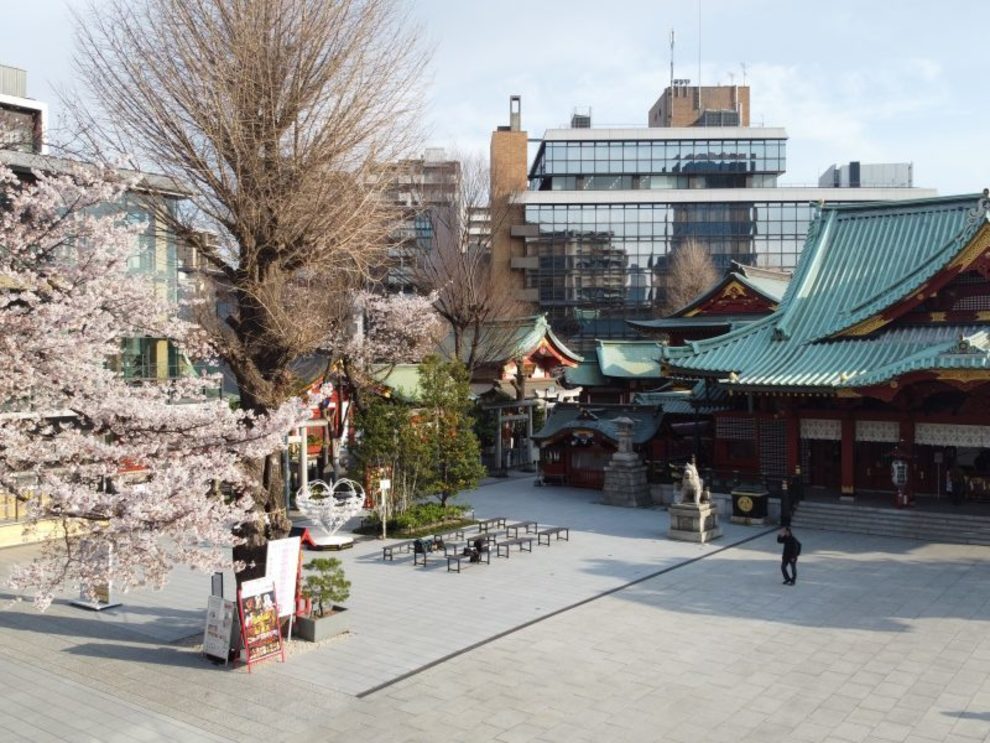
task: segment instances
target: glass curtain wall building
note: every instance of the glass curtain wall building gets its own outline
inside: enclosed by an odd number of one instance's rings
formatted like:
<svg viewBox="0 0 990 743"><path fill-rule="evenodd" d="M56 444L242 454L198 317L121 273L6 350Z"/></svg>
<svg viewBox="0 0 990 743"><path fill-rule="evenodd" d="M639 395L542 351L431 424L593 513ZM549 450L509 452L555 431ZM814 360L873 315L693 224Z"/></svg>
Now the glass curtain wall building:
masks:
<svg viewBox="0 0 990 743"><path fill-rule="evenodd" d="M783 128L719 127L692 126L615 129L576 128L549 130L540 142L528 174L528 190L516 197L525 223L514 228L511 269L522 274L519 295L536 311L548 313L554 328L579 350L592 349L595 339L638 337L625 320L658 317L665 303L668 259L681 247L694 241L706 249L720 270L734 260L747 265L793 270L818 202L838 203L917 198L935 195L933 190L909 188L844 188L778 187L778 179L785 173L787 135Z"/></svg>

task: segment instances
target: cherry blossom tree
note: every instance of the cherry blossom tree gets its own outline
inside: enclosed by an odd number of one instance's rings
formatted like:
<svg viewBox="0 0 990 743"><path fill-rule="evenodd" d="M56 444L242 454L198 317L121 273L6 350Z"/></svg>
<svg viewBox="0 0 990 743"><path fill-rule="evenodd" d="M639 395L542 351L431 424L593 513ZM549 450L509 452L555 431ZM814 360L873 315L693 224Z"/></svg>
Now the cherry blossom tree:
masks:
<svg viewBox="0 0 990 743"><path fill-rule="evenodd" d="M435 293L424 296L413 294L381 294L361 290L350 297L350 311L340 317L349 317L351 321L334 323L324 341L324 347L333 364L337 364L359 407L362 393L367 389L379 386L396 364L417 362L434 351L444 331L443 324L434 307L437 298Z"/></svg>
<svg viewBox="0 0 990 743"><path fill-rule="evenodd" d="M142 225L134 221L128 195L142 185L107 169L60 163L56 173L16 176L0 159L0 354L5 360L0 389L0 489L22 503L27 530L54 527L57 538L45 540L40 558L15 568L9 580L13 589L32 593L42 609L56 593L75 583L89 590L110 578L119 590L142 585L162 586L177 563L208 570L230 567L229 548L238 543L237 531L259 519L249 494L256 486L242 464L277 449L283 433L308 412L293 400L264 415L231 410L226 401L208 398L204 390L211 380L196 377L136 382L126 379L116 362L124 338L144 337L168 340L194 358L210 351L197 329L179 318L176 306L152 277L129 269ZM102 558L112 548L112 567Z"/></svg>

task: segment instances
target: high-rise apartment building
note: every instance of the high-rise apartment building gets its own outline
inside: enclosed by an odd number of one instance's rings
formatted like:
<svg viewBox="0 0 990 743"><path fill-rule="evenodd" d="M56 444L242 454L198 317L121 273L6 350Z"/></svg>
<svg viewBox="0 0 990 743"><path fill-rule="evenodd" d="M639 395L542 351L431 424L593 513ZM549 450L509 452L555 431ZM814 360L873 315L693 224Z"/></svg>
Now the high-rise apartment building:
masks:
<svg viewBox="0 0 990 743"><path fill-rule="evenodd" d="M438 230L455 230L459 227L450 221L462 218L457 212L461 179L461 162L447 158L446 151L440 148L427 148L422 157L399 162L395 169L386 192L386 199L403 212L403 219L392 235L385 286L391 291L411 291L413 286L413 270L419 255L432 247Z"/></svg>
<svg viewBox="0 0 990 743"><path fill-rule="evenodd" d="M493 266L512 275L517 298L529 304L532 311L548 313L554 328L577 350L588 350L596 339L636 337L625 321L655 317L665 303L668 259L679 248L691 242L704 246L719 269L731 262L783 270L793 269L817 204L906 199L936 195L932 189L898 188L779 187L778 180L785 172L787 134L782 127L749 127L749 87L732 86L692 87L679 80L649 110L650 126L639 128L595 128L586 120L577 127L547 130L526 172L526 133L521 127L518 96L510 100L510 125L493 132L491 145L493 192L500 188L514 191L515 216L493 236Z"/></svg>

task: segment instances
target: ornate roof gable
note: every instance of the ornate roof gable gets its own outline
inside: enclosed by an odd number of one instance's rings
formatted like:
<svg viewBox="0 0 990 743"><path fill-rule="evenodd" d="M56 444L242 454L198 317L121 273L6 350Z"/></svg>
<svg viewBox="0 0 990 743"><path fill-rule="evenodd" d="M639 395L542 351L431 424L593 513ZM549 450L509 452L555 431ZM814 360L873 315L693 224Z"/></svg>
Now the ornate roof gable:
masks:
<svg viewBox="0 0 990 743"><path fill-rule="evenodd" d="M890 322L931 297L965 271L990 272L990 226L987 222L988 198L976 195L849 207L827 207L812 226L798 269L776 313L723 336L663 350L663 360L673 372L696 376L718 376L731 385L759 389L780 388L833 389L880 383L908 373L945 371L987 374L986 340L979 327L954 328L941 323L913 329ZM960 354L954 351L960 333L982 353Z"/></svg>
<svg viewBox="0 0 990 743"><path fill-rule="evenodd" d="M733 263L733 270L727 273L712 286L686 305L672 313L669 318L685 318L710 315L735 314L764 314L775 310L789 283L789 276L781 272L755 268Z"/></svg>
<svg viewBox="0 0 990 743"><path fill-rule="evenodd" d="M990 229L986 217L990 202L985 195L937 199L862 207L837 207L824 211L825 224L816 243L807 245L812 254L802 262L796 282L801 282L792 296L784 297L788 312L777 325L783 333L809 339L859 337L870 334L929 299L961 272L985 261L990 268Z"/></svg>

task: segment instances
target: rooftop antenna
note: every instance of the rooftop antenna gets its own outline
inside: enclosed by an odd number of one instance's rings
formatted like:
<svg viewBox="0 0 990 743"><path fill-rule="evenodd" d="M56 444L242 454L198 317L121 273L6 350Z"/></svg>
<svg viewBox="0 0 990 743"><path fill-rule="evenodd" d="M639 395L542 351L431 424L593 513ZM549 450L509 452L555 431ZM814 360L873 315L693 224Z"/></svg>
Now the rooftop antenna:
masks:
<svg viewBox="0 0 990 743"><path fill-rule="evenodd" d="M699 112L703 111L702 100L702 79L701 70L702 48L702 5L701 0L698 0L698 106Z"/></svg>
<svg viewBox="0 0 990 743"><path fill-rule="evenodd" d="M675 35L673 27L670 32L670 88L672 89L674 85L674 53Z"/></svg>
<svg viewBox="0 0 990 743"><path fill-rule="evenodd" d="M741 62L740 65L742 73L742 86L746 86L747 74L747 65L745 62Z"/></svg>

